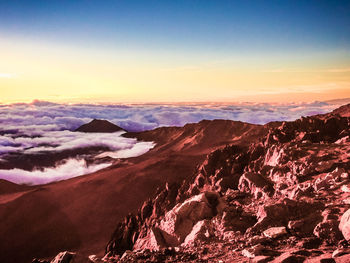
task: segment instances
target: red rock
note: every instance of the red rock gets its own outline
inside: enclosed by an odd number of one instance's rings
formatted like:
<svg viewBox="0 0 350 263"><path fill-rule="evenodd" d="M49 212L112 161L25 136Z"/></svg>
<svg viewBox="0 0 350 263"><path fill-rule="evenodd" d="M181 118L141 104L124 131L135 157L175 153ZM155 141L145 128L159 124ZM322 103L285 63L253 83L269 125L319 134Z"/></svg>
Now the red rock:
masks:
<svg viewBox="0 0 350 263"><path fill-rule="evenodd" d="M268 229L263 232L263 233L266 237L274 239L275 238L277 238L286 234L287 234L286 228L282 226L283 227L273 227Z"/></svg>
<svg viewBox="0 0 350 263"><path fill-rule="evenodd" d="M340 249L336 249L332 254L333 259L334 258L339 257L343 255L350 254L350 248L338 248Z"/></svg>
<svg viewBox="0 0 350 263"><path fill-rule="evenodd" d="M273 187L273 183L270 180L259 174L248 172L250 173L245 173L240 177L239 182L238 189L243 192L247 192L252 194L256 199L265 198L273 195L274 191Z"/></svg>
<svg viewBox="0 0 350 263"><path fill-rule="evenodd" d="M171 210L166 213L165 217L161 220L159 228L170 236L165 236L166 243L170 246L176 246L182 243L185 239L187 235L191 232L194 225L199 221L212 218L216 214L218 209L220 205L220 198L218 194L213 192L206 192L188 199L182 203L180 203Z"/></svg>
<svg viewBox="0 0 350 263"><path fill-rule="evenodd" d="M305 260L304 263L335 263L337 262L333 259L331 254L327 253L325 254L324 254L317 256L312 257Z"/></svg>
<svg viewBox="0 0 350 263"><path fill-rule="evenodd" d="M49 263L70 263L72 260L75 254L75 253L70 252L66 251L65 252L61 252Z"/></svg>
<svg viewBox="0 0 350 263"><path fill-rule="evenodd" d="M327 241L327 243L332 244L334 244L338 242L342 237L341 233L338 228L338 222L335 220L326 220L317 224L313 232L315 236L316 236Z"/></svg>
<svg viewBox="0 0 350 263"><path fill-rule="evenodd" d="M350 254L345 254L347 255L340 256L336 258L335 259L336 263L349 263L350 261Z"/></svg>
<svg viewBox="0 0 350 263"><path fill-rule="evenodd" d="M191 232L187 235L182 245L185 246L190 246L195 244L199 241L203 241L207 240L211 237L214 236L214 230L210 220L204 220L197 222L193 227Z"/></svg>
<svg viewBox="0 0 350 263"><path fill-rule="evenodd" d="M271 256L267 256L262 255L258 256L252 259L252 262L255 263L263 263L270 262L272 258Z"/></svg>
<svg viewBox="0 0 350 263"><path fill-rule="evenodd" d="M273 260L272 263L300 263L304 262L305 258L306 257L302 256L295 255L290 252L286 252L281 255Z"/></svg>
<svg viewBox="0 0 350 263"><path fill-rule="evenodd" d="M249 258L255 258L257 256L262 255L262 253L265 247L259 244L257 245L256 245L250 248L247 248L242 251L242 255Z"/></svg>
<svg viewBox="0 0 350 263"><path fill-rule="evenodd" d="M346 240L350 240L350 209L348 209L342 216L340 221L339 228L343 235Z"/></svg>

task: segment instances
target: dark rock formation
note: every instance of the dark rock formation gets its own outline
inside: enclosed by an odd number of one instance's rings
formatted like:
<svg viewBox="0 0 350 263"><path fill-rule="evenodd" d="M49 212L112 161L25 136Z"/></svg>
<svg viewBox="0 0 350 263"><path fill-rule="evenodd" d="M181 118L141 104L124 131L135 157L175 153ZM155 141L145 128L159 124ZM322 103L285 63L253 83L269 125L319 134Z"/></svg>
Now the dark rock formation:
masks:
<svg viewBox="0 0 350 263"><path fill-rule="evenodd" d="M75 131L82 132L95 132L108 133L120 131L125 131L125 130L114 124L106 120L103 120L95 119L90 122L86 124L81 125L80 127L75 130Z"/></svg>

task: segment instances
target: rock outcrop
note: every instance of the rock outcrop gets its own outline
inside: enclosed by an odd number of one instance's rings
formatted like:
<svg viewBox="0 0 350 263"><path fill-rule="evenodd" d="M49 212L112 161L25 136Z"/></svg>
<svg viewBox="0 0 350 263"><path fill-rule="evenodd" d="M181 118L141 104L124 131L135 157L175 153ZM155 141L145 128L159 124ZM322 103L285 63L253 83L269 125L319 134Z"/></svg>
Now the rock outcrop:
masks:
<svg viewBox="0 0 350 263"><path fill-rule="evenodd" d="M103 120L95 119L90 122L86 124L84 124L77 128L75 131L82 132L86 132L90 133L94 132L107 133L122 131L126 131L125 130L114 124L106 120Z"/></svg>
<svg viewBox="0 0 350 263"><path fill-rule="evenodd" d="M349 209L342 215L341 220L339 226L339 228L343 235L346 240L350 240L350 209Z"/></svg>
<svg viewBox="0 0 350 263"><path fill-rule="evenodd" d="M350 214L349 210L350 196L346 188L350 183L349 177L350 163L350 141L346 139L350 134L350 117L330 114L302 118L293 122L273 123L267 125L269 132L257 142L240 144L236 143L213 151L197 169L193 176L185 179L181 185L171 186L167 185L151 199L145 202L136 215L131 215L119 224L106 249L106 253L110 260L122 255L126 250L131 251L121 262L126 258L133 258L137 263L143 255L149 259L155 256L170 259L185 257L192 251L196 258L190 260L197 261L206 258L207 253L212 253L218 259L225 259L224 255L212 250L212 246L221 244L232 249L232 253L227 253L238 262L250 258L260 262L301 262L313 258L328 259L331 255L320 253L309 249L321 248L320 252L331 249L335 250L348 246L347 242L350 238ZM167 252L168 246L176 249Z"/></svg>

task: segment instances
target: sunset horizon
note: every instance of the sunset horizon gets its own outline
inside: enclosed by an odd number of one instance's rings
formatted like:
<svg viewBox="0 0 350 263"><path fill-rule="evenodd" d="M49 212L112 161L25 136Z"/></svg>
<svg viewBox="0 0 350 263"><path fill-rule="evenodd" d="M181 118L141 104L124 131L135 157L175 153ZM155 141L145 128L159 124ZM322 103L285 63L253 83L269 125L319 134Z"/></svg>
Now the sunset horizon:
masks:
<svg viewBox="0 0 350 263"><path fill-rule="evenodd" d="M62 1L57 2L15 1L0 4L0 50L1 54L0 69L1 103L28 102L35 99L66 102L72 101L143 102L218 101L294 102L336 99L350 97L350 19L346 12L349 8L347 2L313 1L297 4L291 0L281 4L273 1L267 5L257 1L250 4L243 1L222 1L219 5L212 1L192 2L180 1L150 1L148 5L141 1L114 1L108 4L100 4L94 1L83 4L78 2Z"/></svg>

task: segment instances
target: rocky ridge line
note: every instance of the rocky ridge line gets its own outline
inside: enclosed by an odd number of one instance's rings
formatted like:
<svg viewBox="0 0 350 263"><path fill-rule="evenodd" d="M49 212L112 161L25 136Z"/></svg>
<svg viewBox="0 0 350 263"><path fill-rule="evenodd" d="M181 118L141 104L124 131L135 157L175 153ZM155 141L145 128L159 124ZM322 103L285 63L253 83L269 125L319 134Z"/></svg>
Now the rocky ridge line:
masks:
<svg viewBox="0 0 350 263"><path fill-rule="evenodd" d="M271 128L268 134L257 143L246 147L232 145L212 152L200 166L192 178L185 180L182 185L168 185L157 193L155 198L147 200L140 209L137 215L130 215L118 225L106 249L105 262L134 260L139 262L145 256L151 262L158 257L164 257L168 260L178 261L181 256L197 254L195 259L188 258L189 261L205 260L214 243L229 246L234 252L231 258L249 258L262 257L275 260L289 252L288 257L301 261L326 255L333 257L328 253L348 247L349 211L343 217L340 229L339 225L343 214L349 208L350 192L349 170L350 166L350 118L332 114L304 118L291 122L284 122L276 128ZM176 252L168 252L170 246Z"/></svg>

